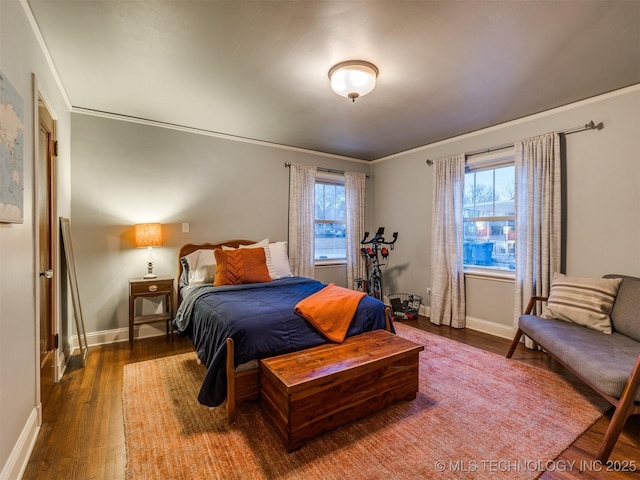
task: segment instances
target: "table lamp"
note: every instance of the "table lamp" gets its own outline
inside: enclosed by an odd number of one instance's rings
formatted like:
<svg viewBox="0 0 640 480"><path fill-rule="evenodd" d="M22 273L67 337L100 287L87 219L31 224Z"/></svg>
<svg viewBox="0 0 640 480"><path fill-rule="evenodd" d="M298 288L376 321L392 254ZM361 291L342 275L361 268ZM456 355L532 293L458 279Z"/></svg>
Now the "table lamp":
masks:
<svg viewBox="0 0 640 480"><path fill-rule="evenodd" d="M148 263L147 267L148 273L144 277L145 279L150 278L155 278L158 276L153 273L153 265L152 248L162 246L162 238L161 223L143 223L134 225L135 239L135 246L138 248L146 247L148 250Z"/></svg>

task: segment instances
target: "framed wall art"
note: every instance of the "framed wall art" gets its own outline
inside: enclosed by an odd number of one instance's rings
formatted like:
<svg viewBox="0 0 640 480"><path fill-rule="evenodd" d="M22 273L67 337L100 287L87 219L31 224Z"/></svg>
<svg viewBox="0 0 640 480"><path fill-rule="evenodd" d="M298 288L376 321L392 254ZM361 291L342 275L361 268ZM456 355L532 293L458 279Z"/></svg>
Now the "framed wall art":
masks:
<svg viewBox="0 0 640 480"><path fill-rule="evenodd" d="M23 163L24 141L24 100L2 72L0 72L0 223L24 223L24 182Z"/></svg>

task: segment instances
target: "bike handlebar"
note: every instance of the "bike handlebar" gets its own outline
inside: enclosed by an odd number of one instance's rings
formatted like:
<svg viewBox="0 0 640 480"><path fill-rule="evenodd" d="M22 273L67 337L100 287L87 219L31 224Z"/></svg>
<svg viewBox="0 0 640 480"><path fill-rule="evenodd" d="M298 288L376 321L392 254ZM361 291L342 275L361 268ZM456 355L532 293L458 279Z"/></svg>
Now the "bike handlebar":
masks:
<svg viewBox="0 0 640 480"><path fill-rule="evenodd" d="M379 227L375 234L371 239L367 241L368 235L369 237L369 232L365 232L364 236L360 243L363 244L376 244L393 245L397 240L398 232L393 232L392 237L394 238L390 241L386 241L383 236L385 227Z"/></svg>

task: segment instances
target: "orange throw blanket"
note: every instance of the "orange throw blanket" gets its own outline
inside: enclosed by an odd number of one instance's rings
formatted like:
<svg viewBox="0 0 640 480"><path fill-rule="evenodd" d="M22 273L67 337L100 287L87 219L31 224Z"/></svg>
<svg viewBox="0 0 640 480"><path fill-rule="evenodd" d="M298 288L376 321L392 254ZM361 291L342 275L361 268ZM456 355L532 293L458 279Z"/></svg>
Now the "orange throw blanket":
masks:
<svg viewBox="0 0 640 480"><path fill-rule="evenodd" d="M295 307L294 312L310 322L325 336L331 341L339 343L344 341L346 334L360 301L367 294L337 286L332 283L301 301Z"/></svg>

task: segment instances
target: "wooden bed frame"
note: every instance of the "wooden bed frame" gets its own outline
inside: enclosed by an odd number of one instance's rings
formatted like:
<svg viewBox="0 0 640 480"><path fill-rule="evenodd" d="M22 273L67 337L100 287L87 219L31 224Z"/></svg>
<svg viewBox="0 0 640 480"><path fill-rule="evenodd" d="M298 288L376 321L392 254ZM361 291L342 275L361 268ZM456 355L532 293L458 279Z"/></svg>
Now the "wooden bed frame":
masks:
<svg viewBox="0 0 640 480"><path fill-rule="evenodd" d="M226 363L227 390L225 403L228 422L232 423L235 419L236 407L247 401L257 401L260 396L260 369L258 365L237 372L234 363L234 341L230 338L226 338L226 344L227 348ZM212 250L222 248L223 246L237 248L241 245L247 245L257 243L252 240L237 239L218 243L191 243L183 245L178 252L178 278L179 280L183 272L182 257L198 250ZM388 306L385 310L385 330L391 331L391 311ZM178 280L177 295L177 307L182 301L179 282Z"/></svg>

